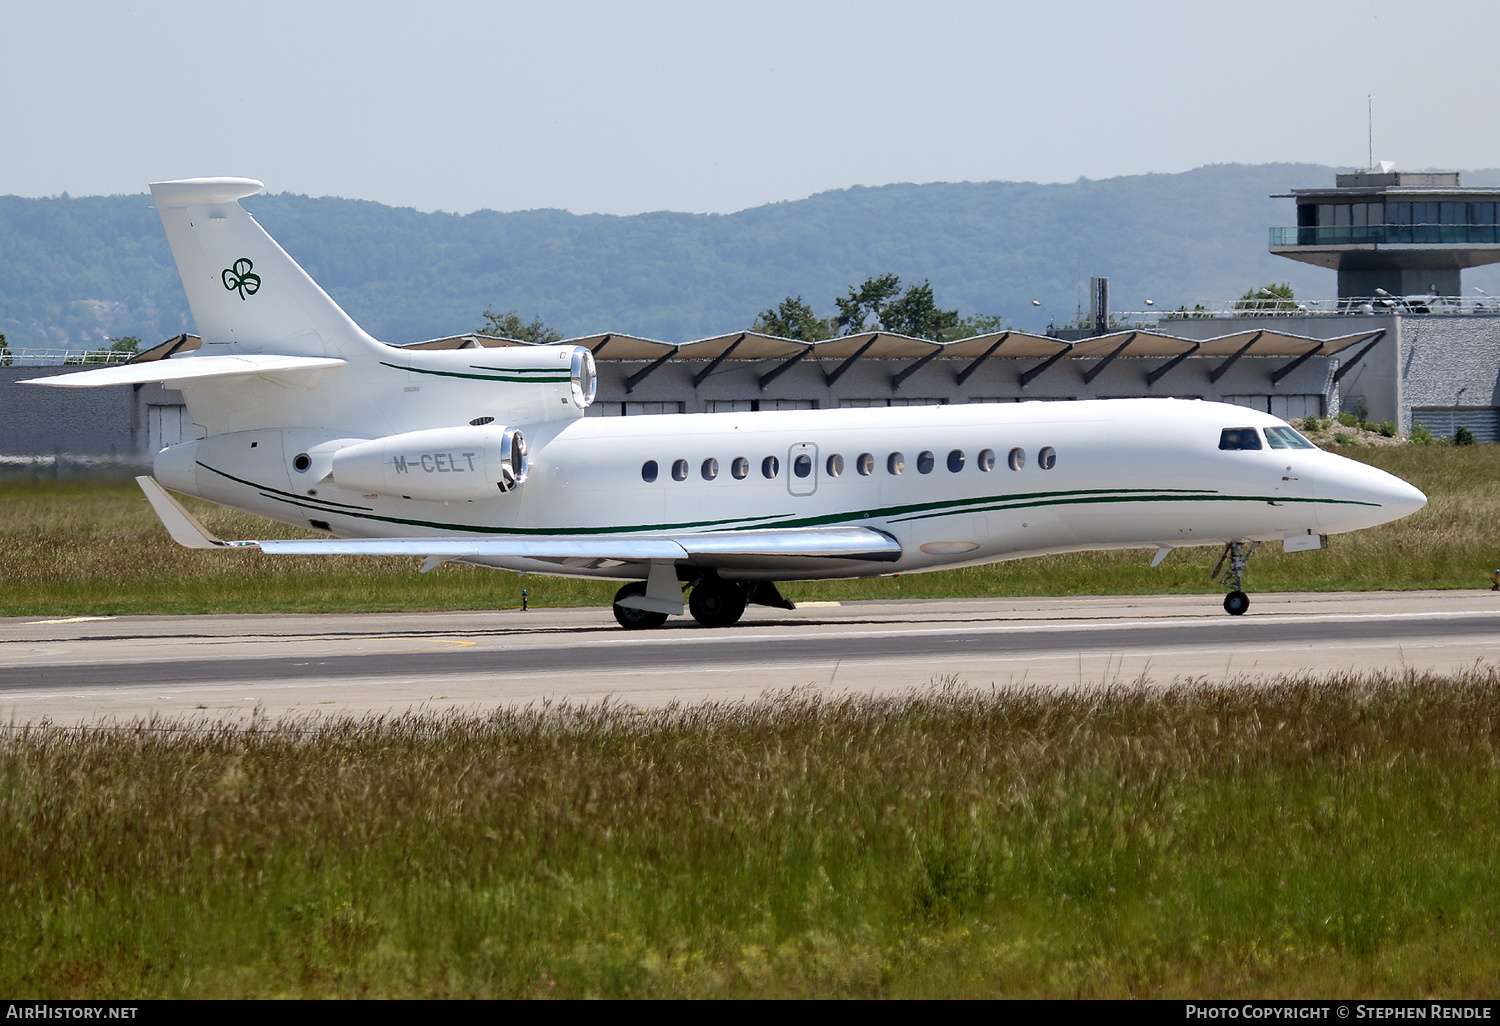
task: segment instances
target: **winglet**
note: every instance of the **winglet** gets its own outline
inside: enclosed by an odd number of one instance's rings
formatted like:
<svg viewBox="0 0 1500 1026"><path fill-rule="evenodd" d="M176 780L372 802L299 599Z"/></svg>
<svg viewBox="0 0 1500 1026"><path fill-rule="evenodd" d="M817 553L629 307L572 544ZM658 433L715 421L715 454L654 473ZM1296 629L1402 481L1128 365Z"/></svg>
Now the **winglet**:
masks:
<svg viewBox="0 0 1500 1026"><path fill-rule="evenodd" d="M202 549L228 547L226 543L210 533L151 476L140 476L135 479L173 540L184 547Z"/></svg>

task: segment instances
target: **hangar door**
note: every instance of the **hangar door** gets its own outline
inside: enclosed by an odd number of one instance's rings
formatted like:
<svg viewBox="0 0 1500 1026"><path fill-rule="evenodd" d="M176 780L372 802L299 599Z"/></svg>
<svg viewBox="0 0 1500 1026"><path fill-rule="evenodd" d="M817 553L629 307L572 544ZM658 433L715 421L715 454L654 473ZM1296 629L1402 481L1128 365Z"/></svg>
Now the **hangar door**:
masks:
<svg viewBox="0 0 1500 1026"><path fill-rule="evenodd" d="M1480 442L1500 442L1500 409L1493 407L1413 407L1412 412L1412 422L1424 424L1436 437L1451 437L1460 426L1469 428Z"/></svg>
<svg viewBox="0 0 1500 1026"><path fill-rule="evenodd" d="M173 405L148 405L147 410L148 454L154 455L162 449L193 438L195 434L185 404Z"/></svg>

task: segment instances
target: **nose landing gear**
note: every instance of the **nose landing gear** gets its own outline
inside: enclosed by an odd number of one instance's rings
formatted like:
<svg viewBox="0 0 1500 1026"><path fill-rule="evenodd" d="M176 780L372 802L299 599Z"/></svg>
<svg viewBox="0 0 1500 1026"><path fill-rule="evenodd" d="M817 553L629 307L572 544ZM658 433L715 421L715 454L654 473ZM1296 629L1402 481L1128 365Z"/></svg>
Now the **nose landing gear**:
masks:
<svg viewBox="0 0 1500 1026"><path fill-rule="evenodd" d="M1210 576L1210 580L1216 580L1232 589L1223 602L1225 611L1233 616L1241 616L1249 609L1250 599L1243 590L1243 580L1247 560L1260 543L1231 542L1226 544L1224 551ZM1220 577L1220 572L1224 567L1227 560L1229 566Z"/></svg>

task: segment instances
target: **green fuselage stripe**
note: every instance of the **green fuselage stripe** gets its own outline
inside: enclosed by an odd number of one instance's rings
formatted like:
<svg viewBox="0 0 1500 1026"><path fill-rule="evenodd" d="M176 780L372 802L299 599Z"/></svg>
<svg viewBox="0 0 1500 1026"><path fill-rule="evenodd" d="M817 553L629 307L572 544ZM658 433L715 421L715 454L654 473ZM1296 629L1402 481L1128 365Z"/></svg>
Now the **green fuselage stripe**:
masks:
<svg viewBox="0 0 1500 1026"><path fill-rule="evenodd" d="M531 535L590 535L675 530L760 522L787 516L783 514L758 517L743 517L718 520L624 527L620 526L553 528L502 528L448 523L384 516L375 513L370 508L354 506L299 495L236 477L199 461L197 465L232 481L257 490L262 497L319 512L338 513L374 521L472 533L526 536Z"/></svg>
<svg viewBox="0 0 1500 1026"><path fill-rule="evenodd" d="M525 371L512 371L495 374L480 374L426 369L413 366L406 367L381 361L381 365L394 369L429 375L479 380L524 383L565 383L571 381L571 374L558 375L552 371L529 372ZM550 375L544 377L539 374ZM527 374L534 376L523 376Z"/></svg>
<svg viewBox="0 0 1500 1026"><path fill-rule="evenodd" d="M277 489L240 478L208 465L200 461L195 461L196 465L237 483L266 492L271 492L280 497L289 497L301 500L303 498L294 493ZM330 500L314 499L315 503L328 507L337 507L325 511L336 512L347 510L367 511L371 513L373 508L335 502Z"/></svg>
<svg viewBox="0 0 1500 1026"><path fill-rule="evenodd" d="M378 515L367 507L352 506L299 495L242 479L199 462L199 466L237 483L258 490L263 497L318 512L337 513L378 522L479 534L516 536L547 535L603 535L718 528L737 524L729 530L854 525L876 518L893 524L969 514L1051 506L1108 503L1219 502L1306 503L1379 507L1377 503L1350 500L1214 494L1205 489L1091 489L1042 492L894 506L800 518L789 513L703 521L631 526L509 528L466 525Z"/></svg>
<svg viewBox="0 0 1500 1026"><path fill-rule="evenodd" d="M1216 495L1157 495L1153 496L1131 495L1096 495L1025 502L1011 502L973 507L968 509L935 512L894 518L892 522L899 523L972 513L1031 508L1055 505L1080 505L1096 503L1157 502L1263 502L1271 504L1310 503L1345 505L1359 505L1376 507L1380 504L1351 500L1256 496Z"/></svg>

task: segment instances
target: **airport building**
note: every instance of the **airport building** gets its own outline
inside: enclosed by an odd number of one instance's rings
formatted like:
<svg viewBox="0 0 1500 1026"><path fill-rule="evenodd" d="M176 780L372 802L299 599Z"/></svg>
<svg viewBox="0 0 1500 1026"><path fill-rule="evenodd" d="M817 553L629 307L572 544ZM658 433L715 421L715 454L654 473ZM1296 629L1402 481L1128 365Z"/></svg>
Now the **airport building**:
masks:
<svg viewBox="0 0 1500 1026"><path fill-rule="evenodd" d="M1399 172L1383 168L1371 171L1337 175L1335 188L1295 190L1283 197L1296 200L1296 226L1271 228L1270 251L1277 255L1337 271L1337 296L1344 298L1421 295L1462 296L1461 270L1500 261L1500 190L1462 188L1458 172L1430 173Z"/></svg>
<svg viewBox="0 0 1500 1026"><path fill-rule="evenodd" d="M1231 402L1291 419L1364 409L1372 421L1390 420L1404 433L1418 420L1440 436L1467 426L1481 441L1500 442L1500 299L1462 296L1461 269L1500 260L1500 191L1462 189L1458 175L1380 171L1338 176L1335 189L1294 191L1297 225L1270 228L1270 252L1337 271L1337 296L1325 300L1226 301L1176 313L1110 310L1106 281L1093 281L1089 329L1040 335L1006 330L943 344L876 331L812 343L742 331L678 344L609 332L568 340L593 351L599 372L598 397L589 415L606 416L1158 396ZM18 385L19 380L63 371L64 354L21 354L0 369L0 468L107 464L146 465L158 449L196 435L179 392L154 385L72 390ZM522 343L470 334L416 343L413 348L482 348ZM197 348L198 337L184 334L134 358L145 362Z"/></svg>

